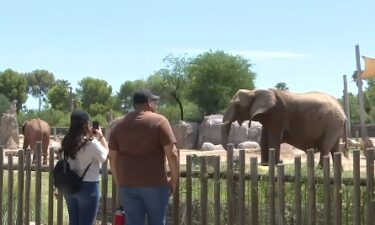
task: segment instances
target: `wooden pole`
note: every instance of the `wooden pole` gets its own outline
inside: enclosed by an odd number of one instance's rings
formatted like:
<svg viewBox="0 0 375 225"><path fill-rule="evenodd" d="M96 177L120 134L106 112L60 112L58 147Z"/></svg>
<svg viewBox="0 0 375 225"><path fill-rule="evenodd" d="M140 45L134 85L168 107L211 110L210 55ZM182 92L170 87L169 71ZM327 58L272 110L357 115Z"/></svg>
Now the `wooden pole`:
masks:
<svg viewBox="0 0 375 225"><path fill-rule="evenodd" d="M344 89L344 97L343 95L344 108L347 120L346 123L345 127L346 129L346 137L351 138L351 124L350 115L349 100L348 93L347 80L347 76L345 75L343 75Z"/></svg>
<svg viewBox="0 0 375 225"><path fill-rule="evenodd" d="M364 103L362 87L361 70L360 60L360 56L359 45L356 45L355 47L356 59L356 65L357 71L356 69L357 78L358 94L359 102L360 120L361 134L362 140L363 140L368 137L365 125L365 118Z"/></svg>

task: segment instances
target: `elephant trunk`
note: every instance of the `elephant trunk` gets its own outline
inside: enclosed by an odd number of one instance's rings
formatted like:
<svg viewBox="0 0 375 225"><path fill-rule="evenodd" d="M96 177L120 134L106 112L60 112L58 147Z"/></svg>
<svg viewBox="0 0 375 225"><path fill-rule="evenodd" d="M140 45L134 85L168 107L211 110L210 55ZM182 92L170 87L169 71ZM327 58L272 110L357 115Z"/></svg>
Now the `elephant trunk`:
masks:
<svg viewBox="0 0 375 225"><path fill-rule="evenodd" d="M231 122L225 122L227 123L223 123L221 127L221 136L222 146L225 148L223 149L227 149L228 139L229 134L231 127Z"/></svg>
<svg viewBox="0 0 375 225"><path fill-rule="evenodd" d="M221 130L221 137L222 147L223 145L224 149L227 149L228 139L229 134L231 127L232 122L235 121L235 116L237 107L235 102L231 102L229 105L227 110L223 116Z"/></svg>

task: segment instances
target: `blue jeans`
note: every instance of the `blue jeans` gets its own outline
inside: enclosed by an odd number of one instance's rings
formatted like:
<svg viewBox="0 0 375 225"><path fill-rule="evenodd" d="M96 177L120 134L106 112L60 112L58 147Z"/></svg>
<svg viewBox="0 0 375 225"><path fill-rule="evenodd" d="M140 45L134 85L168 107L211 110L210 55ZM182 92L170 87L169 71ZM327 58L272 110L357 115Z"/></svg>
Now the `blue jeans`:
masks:
<svg viewBox="0 0 375 225"><path fill-rule="evenodd" d="M74 194L70 195L64 195L67 204L69 216L69 225L94 225L99 205L100 196L99 187L99 182L88 182L84 181L80 191Z"/></svg>
<svg viewBox="0 0 375 225"><path fill-rule="evenodd" d="M170 190L168 186L162 186L158 187L120 187L120 197L123 204L126 217L126 225L144 225L146 216L147 214L148 224L151 225L165 225L165 219L168 206L169 196L169 190Z"/></svg>

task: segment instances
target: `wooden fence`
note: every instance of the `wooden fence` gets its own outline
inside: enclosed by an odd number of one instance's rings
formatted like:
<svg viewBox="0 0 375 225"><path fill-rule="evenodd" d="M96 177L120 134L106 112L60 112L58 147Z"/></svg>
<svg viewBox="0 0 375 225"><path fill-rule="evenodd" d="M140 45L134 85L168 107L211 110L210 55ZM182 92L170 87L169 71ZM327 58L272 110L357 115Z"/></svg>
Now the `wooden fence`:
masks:
<svg viewBox="0 0 375 225"><path fill-rule="evenodd" d="M288 224L352 224L356 225L363 224L369 225L375 223L374 169L374 150L367 150L367 156L366 173L361 176L360 165L360 150L353 151L353 172L351 177L342 177L341 153L334 153L335 164L331 168L329 156L324 157L322 172L323 176L318 176L313 151L308 151L306 165L302 163L300 156L296 158L290 175L286 164L280 164L276 165L274 159L274 150L270 149L270 164L267 172L259 171L257 158L247 157L245 151L239 150L239 158L235 160L233 154L233 145L228 145L226 165L220 165L220 157L216 156L195 157L188 154L186 161L186 169L181 171L180 186L170 205L169 220L171 224L182 224L186 225L199 224L229 225ZM54 163L54 157L50 157L49 165L41 165L41 144L37 143L36 164L31 164L30 150L19 150L17 160L11 153L4 159L0 153L0 202L6 202L0 205L0 224L29 224L32 219L36 225L45 224L67 224L63 199L61 195L56 195L53 186L51 173ZM112 201L117 194L107 169L106 163L102 169L101 193L102 197L99 215L100 220L99 224L111 224L116 201ZM7 170L7 186L2 182ZM54 150L50 148L50 155L54 155Z"/></svg>

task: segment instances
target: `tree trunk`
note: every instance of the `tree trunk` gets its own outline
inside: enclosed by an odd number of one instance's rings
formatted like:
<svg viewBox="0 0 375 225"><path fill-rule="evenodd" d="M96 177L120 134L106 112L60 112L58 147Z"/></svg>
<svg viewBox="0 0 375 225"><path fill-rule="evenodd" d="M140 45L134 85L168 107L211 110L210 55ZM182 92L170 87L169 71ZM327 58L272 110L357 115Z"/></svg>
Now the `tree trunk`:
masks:
<svg viewBox="0 0 375 225"><path fill-rule="evenodd" d="M171 93L173 98L175 99L179 106L180 110L180 120L182 120L183 122L184 118L184 113L182 104L180 100L175 93Z"/></svg>

